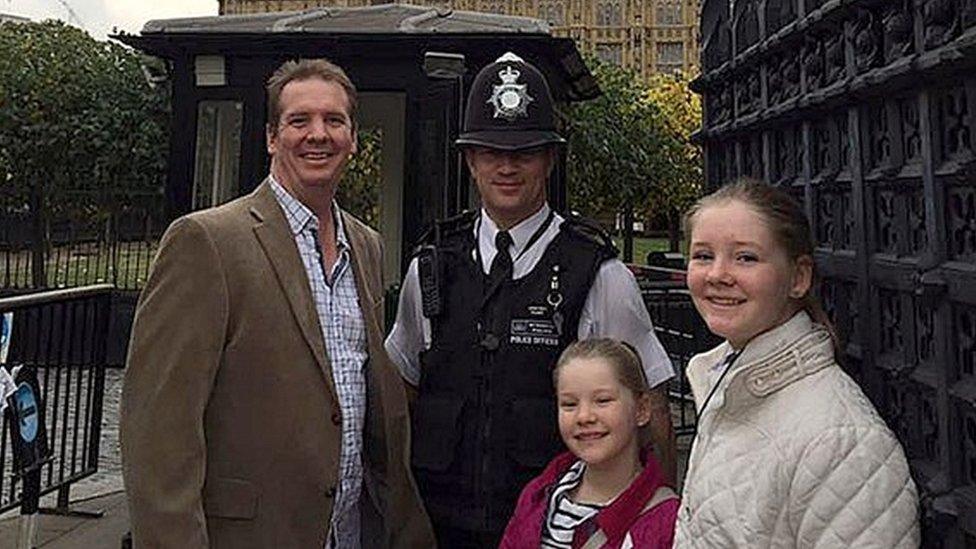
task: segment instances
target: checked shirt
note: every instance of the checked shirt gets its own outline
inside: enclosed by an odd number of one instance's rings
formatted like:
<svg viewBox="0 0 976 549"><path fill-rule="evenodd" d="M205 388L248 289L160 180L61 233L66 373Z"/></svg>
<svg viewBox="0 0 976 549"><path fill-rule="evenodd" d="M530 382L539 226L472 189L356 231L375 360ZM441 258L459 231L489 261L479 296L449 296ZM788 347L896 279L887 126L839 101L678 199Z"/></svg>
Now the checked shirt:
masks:
<svg viewBox="0 0 976 549"><path fill-rule="evenodd" d="M360 546L360 524L359 501L362 488L363 472L362 462L363 432L366 404L366 388L364 366L368 358L368 351L365 324L359 305L358 294L350 261L350 249L337 205L333 203L333 215L336 225L336 236L339 253L331 272L326 274L321 251L318 220L308 208L288 193L281 185L271 178L271 187L287 218L307 274L332 372L333 379L340 405L342 441L340 454L339 475L340 481L334 502L328 546L338 549L356 548Z"/></svg>

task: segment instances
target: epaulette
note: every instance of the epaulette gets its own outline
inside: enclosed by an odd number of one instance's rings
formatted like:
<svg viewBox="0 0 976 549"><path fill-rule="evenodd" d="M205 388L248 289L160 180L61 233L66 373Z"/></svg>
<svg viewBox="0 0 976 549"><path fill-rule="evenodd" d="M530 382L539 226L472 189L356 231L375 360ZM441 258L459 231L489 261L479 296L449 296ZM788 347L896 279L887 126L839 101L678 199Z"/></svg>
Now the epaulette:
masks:
<svg viewBox="0 0 976 549"><path fill-rule="evenodd" d="M435 220L422 234L419 240L418 246L429 245L436 245L442 238L454 235L466 230L472 231L479 214L478 210L465 210L459 214L440 220Z"/></svg>
<svg viewBox="0 0 976 549"><path fill-rule="evenodd" d="M564 220L561 227L601 247L606 254L610 257L615 257L619 254L617 249L608 233L595 221L585 218L575 213L564 214Z"/></svg>

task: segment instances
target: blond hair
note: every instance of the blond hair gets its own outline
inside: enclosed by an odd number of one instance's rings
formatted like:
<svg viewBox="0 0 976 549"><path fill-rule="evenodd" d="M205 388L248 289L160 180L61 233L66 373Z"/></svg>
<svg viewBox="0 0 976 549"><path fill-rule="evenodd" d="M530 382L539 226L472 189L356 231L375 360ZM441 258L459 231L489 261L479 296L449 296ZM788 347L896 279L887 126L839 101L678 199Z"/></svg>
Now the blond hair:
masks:
<svg viewBox="0 0 976 549"><path fill-rule="evenodd" d="M553 386L558 388L559 375L564 367L570 362L577 359L589 360L598 359L605 361L611 368L616 379L621 385L632 393L635 403L639 403L641 397L648 395L650 390L643 367L641 359L635 348L625 342L609 338L592 338L577 341L569 345L561 354L553 370ZM638 428L638 439L641 446L650 441L650 432L649 425Z"/></svg>

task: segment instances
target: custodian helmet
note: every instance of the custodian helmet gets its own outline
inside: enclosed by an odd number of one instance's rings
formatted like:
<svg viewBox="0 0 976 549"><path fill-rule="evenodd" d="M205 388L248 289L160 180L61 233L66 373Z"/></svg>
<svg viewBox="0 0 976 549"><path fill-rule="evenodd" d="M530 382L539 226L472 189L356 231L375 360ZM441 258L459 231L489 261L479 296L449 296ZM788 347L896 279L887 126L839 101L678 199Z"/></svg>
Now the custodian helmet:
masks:
<svg viewBox="0 0 976 549"><path fill-rule="evenodd" d="M513 53L508 52L481 70L475 77L468 97L463 129L455 143L460 146L481 146L505 150L521 150L549 144L560 144L566 142L556 131L553 101L546 79L540 71Z"/></svg>

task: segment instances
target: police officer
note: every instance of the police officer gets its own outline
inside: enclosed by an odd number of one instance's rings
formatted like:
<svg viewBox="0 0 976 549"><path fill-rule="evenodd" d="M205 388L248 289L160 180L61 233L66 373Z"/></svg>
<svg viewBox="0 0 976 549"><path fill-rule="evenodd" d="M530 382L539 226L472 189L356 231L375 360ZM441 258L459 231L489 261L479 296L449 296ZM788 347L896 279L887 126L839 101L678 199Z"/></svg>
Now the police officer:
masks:
<svg viewBox="0 0 976 549"><path fill-rule="evenodd" d="M615 256L616 251L606 235L591 224L555 213L546 202L547 181L564 139L556 132L552 96L541 71L510 52L479 71L470 90L463 129L458 141L481 197L482 209L434 224L403 282L397 319L385 346L407 383L418 390L412 412L412 466L441 548L495 547L514 508L519 492L563 447L559 437L551 371L561 351L575 339L596 336L616 337L632 344L641 355L654 399L652 438L669 475L674 478L674 439L664 384L674 374L670 362L656 337L633 276Z"/></svg>

